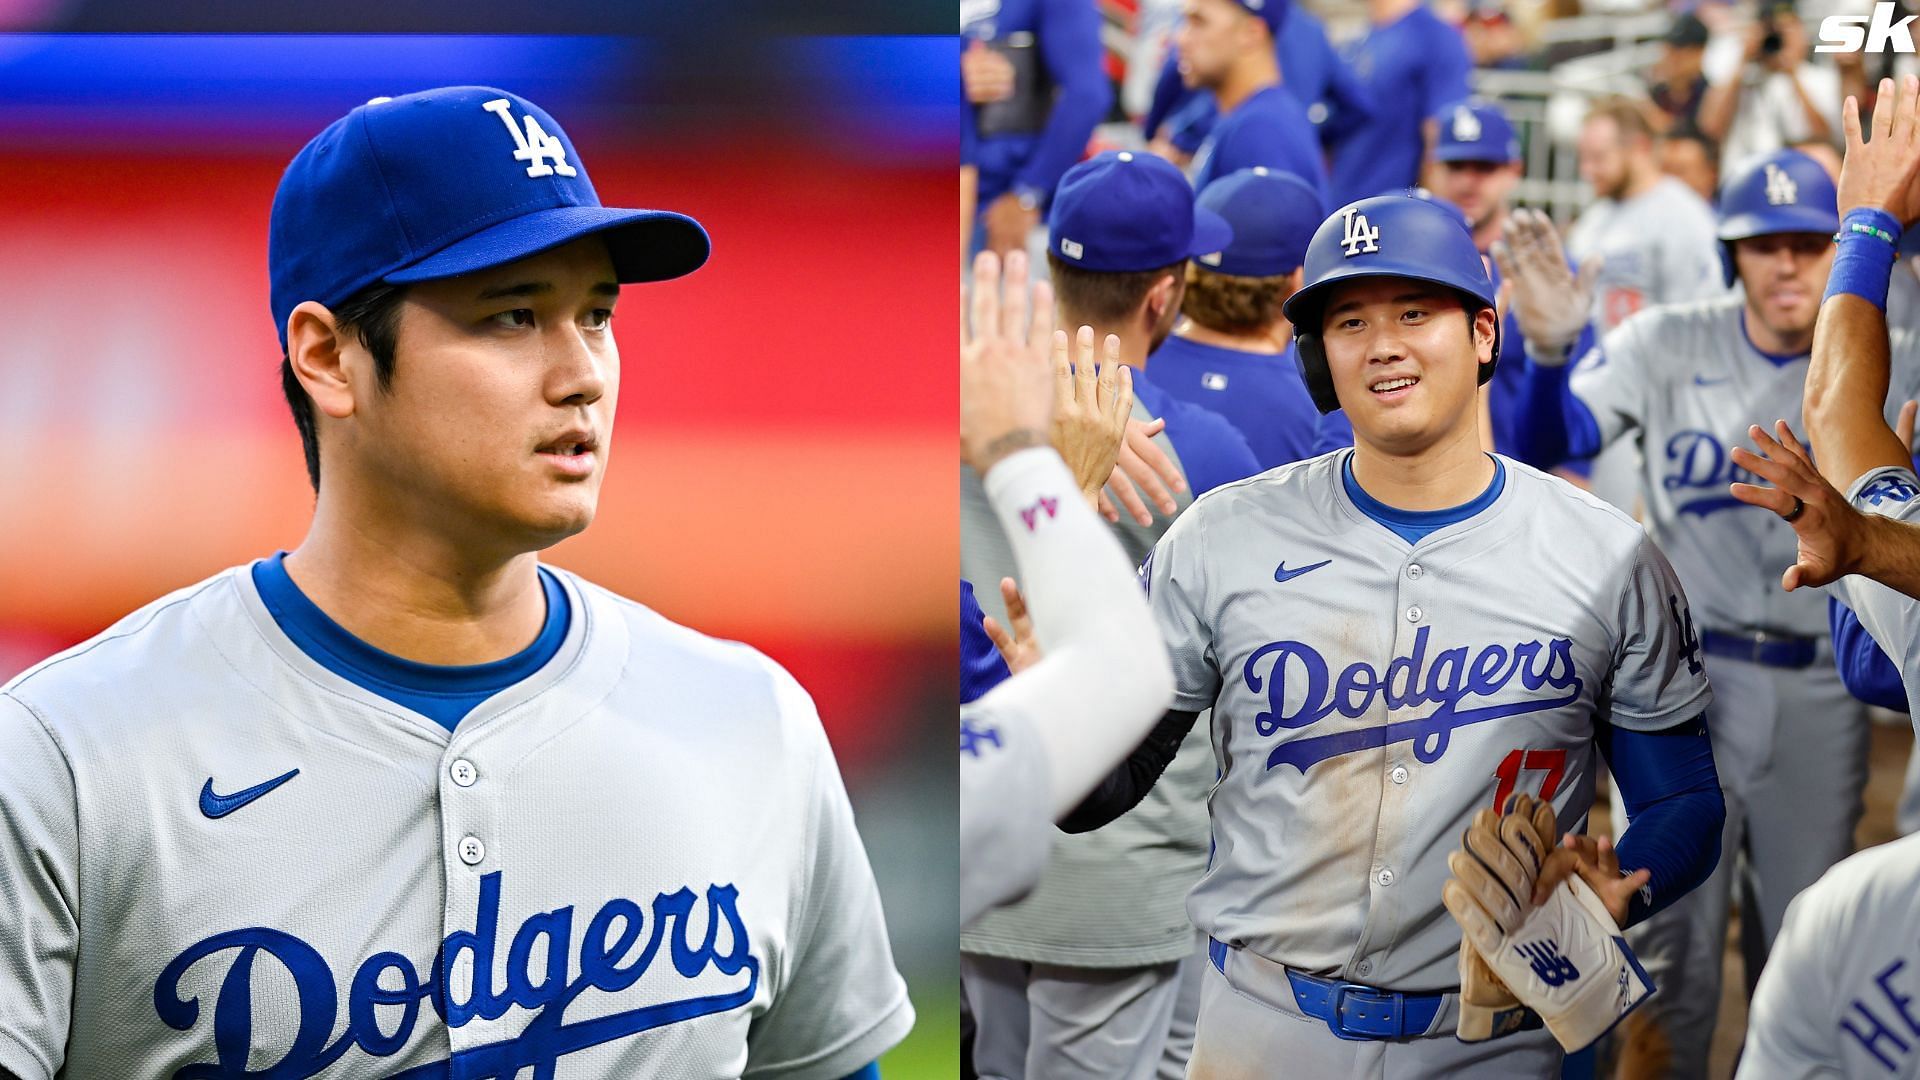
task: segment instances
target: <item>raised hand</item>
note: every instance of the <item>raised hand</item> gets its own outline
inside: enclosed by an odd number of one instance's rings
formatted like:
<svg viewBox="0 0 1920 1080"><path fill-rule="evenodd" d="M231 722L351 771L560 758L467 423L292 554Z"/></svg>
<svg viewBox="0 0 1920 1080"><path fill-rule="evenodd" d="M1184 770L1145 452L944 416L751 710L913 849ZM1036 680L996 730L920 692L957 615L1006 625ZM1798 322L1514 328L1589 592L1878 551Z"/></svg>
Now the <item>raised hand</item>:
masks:
<svg viewBox="0 0 1920 1080"><path fill-rule="evenodd" d="M1520 208L1511 215L1502 240L1493 246L1492 255L1503 277L1503 287L1533 359L1556 366L1567 361L1567 351L1589 321L1600 262L1598 257L1584 261L1577 274L1568 267L1564 247L1550 219L1541 211Z"/></svg>
<svg viewBox="0 0 1920 1080"><path fill-rule="evenodd" d="M1914 190L1920 178L1920 78L1908 74L1898 79L1882 79L1872 113L1870 132L1863 133L1857 99L1849 95L1843 106L1842 118L1846 149L1838 184L1838 205L1842 216L1852 209L1863 207L1881 208L1905 225L1920 211L1920 193Z"/></svg>
<svg viewBox="0 0 1920 1080"><path fill-rule="evenodd" d="M1578 875L1599 898L1617 925L1624 925L1632 897L1651 879L1651 872L1644 868L1622 875L1618 858L1610 838L1567 833L1560 844L1548 858L1535 883L1533 902L1536 906L1545 902L1554 888L1570 876Z"/></svg>
<svg viewBox="0 0 1920 1080"><path fill-rule="evenodd" d="M1757 454L1741 446L1732 449L1732 463L1771 483L1772 488L1734 482L1729 492L1740 501L1775 512L1794 528L1799 544L1796 562L1782 573L1782 587L1787 590L1825 585L1849 573L1865 539L1866 519L1821 475L1784 419L1776 421L1777 441L1758 425L1751 426L1748 433L1762 453Z"/></svg>
<svg viewBox="0 0 1920 1080"><path fill-rule="evenodd" d="M983 629L993 643L1012 674L1017 674L1039 661L1042 651L1023 595L1012 578L1003 578L999 584L1007 615L1009 626L1003 626L990 615L983 618Z"/></svg>
<svg viewBox="0 0 1920 1080"><path fill-rule="evenodd" d="M1109 334L1104 341L1104 357L1096 357L1093 328L1082 325L1076 335L1072 357L1064 330L1054 332L1052 359L1055 402L1050 439L1068 465L1084 495L1093 501L1113 472L1125 438L1133 404L1132 371L1119 362L1119 338Z"/></svg>
<svg viewBox="0 0 1920 1080"><path fill-rule="evenodd" d="M962 459L983 475L1002 458L1027 447L1047 445L1052 415L1054 390L1050 360L1054 321L1051 288L1046 282L1029 285L1027 255L1018 251L1006 258L1004 278L1000 258L985 251L975 259L969 319L962 329L960 434Z"/></svg>

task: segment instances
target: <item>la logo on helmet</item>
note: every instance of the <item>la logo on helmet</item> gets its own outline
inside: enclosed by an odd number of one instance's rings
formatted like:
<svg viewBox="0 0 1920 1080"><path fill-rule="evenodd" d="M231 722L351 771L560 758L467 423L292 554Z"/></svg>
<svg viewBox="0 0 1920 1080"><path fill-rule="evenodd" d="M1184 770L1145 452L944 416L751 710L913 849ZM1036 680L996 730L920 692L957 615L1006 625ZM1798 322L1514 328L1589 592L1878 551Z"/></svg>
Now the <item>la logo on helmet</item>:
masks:
<svg viewBox="0 0 1920 1080"><path fill-rule="evenodd" d="M1375 253L1379 250L1377 244L1379 233L1378 227L1371 227L1365 215L1357 212L1355 208L1349 207L1343 211L1344 227L1342 244L1344 253L1349 258L1361 253Z"/></svg>
<svg viewBox="0 0 1920 1080"><path fill-rule="evenodd" d="M567 162L565 148L558 138L545 132L535 117L530 114L524 117L524 130L516 124L511 112L513 104L507 99L502 98L484 102L483 108L498 115L514 139L518 147L513 156L518 160L529 162L526 172L528 177L542 177L556 174L567 177L577 176L577 170Z"/></svg>
<svg viewBox="0 0 1920 1080"><path fill-rule="evenodd" d="M1774 163L1768 163L1764 166L1766 175L1765 196L1769 204L1776 206L1793 204L1797 202L1797 186L1790 175Z"/></svg>

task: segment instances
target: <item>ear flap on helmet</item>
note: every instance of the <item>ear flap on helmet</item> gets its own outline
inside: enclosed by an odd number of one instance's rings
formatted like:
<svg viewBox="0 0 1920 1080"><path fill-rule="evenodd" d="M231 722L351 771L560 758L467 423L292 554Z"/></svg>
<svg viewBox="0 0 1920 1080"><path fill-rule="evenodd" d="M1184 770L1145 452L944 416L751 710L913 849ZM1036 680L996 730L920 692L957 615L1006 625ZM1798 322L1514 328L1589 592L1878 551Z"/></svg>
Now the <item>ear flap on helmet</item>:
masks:
<svg viewBox="0 0 1920 1080"><path fill-rule="evenodd" d="M1319 333L1296 333L1294 339L1297 364L1302 378L1317 409L1323 415L1338 410L1340 406Z"/></svg>

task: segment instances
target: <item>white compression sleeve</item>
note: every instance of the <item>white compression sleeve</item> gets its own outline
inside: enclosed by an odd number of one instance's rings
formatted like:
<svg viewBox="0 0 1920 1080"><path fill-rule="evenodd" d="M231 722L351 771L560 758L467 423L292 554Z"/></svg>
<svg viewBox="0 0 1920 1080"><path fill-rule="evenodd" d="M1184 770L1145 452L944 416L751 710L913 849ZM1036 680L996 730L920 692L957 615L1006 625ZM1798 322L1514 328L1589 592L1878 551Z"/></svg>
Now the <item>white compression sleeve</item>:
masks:
<svg viewBox="0 0 1920 1080"><path fill-rule="evenodd" d="M1055 819L1076 806L1143 738L1172 702L1172 676L1164 645L1136 577L1115 537L1086 502L1061 458L1050 447L1024 450L997 463L984 478L984 487L1012 547L1020 573L1019 581L1043 646L1043 659L983 697L981 706L995 711L1017 710L1026 716L1048 751ZM996 588L998 583L978 582L977 587Z"/></svg>

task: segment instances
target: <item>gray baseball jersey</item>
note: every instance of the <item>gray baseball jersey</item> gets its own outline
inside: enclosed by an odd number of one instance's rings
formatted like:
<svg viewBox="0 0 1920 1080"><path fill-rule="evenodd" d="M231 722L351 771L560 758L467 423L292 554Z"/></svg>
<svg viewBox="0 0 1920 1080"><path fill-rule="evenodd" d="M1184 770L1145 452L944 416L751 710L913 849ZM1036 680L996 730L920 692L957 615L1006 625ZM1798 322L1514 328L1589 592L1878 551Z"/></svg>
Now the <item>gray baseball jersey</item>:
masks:
<svg viewBox="0 0 1920 1080"><path fill-rule="evenodd" d="M1712 209L1696 193L1674 178L1664 177L1645 193L1625 201L1600 199L1585 209L1567 234L1566 246L1576 263L1599 256L1604 259L1596 287L1594 318L1602 330L1609 330L1642 308L1718 296L1726 292Z"/></svg>
<svg viewBox="0 0 1920 1080"><path fill-rule="evenodd" d="M709 639L564 573L574 616L558 654L538 672L479 706L451 733L318 665L280 630L243 566L156 601L92 640L19 675L0 694L0 1065L23 1077L457 1076L472 1077L841 1077L874 1060L911 1028L912 1011L892 963L878 896L835 763L808 695L778 667L746 646Z"/></svg>
<svg viewBox="0 0 1920 1080"><path fill-rule="evenodd" d="M1755 992L1736 1080L1809 1080L1813 1078L1920 1078L1920 937L1920 836L1909 836L1849 856L1793 900Z"/></svg>
<svg viewBox="0 0 1920 1080"><path fill-rule="evenodd" d="M1852 609L1876 644L1900 666L1903 686L1908 696L1910 714L1920 718L1920 601L1863 576L1852 575L1840 579L1828 587L1833 596ZM1885 467L1871 471L1856 480L1847 493L1849 500L1863 512L1879 514L1909 523L1920 523L1920 481L1909 467Z"/></svg>
<svg viewBox="0 0 1920 1080"><path fill-rule="evenodd" d="M1808 357L1777 359L1758 353L1742 329L1743 298L1735 294L1707 301L1646 311L1619 326L1579 363L1571 378L1572 390L1594 414L1603 443L1633 435L1643 451L1642 490L1649 530L1685 582L1701 626L1741 633L1770 631L1822 638L1828 633L1824 598L1815 590L1782 591L1779 573L1796 559L1797 540L1771 512L1739 502L1727 492L1732 481L1757 482L1730 460L1731 448L1752 445L1746 429L1782 418L1797 426L1802 412ZM1892 331L1892 385L1887 416L1891 424L1903 400L1920 394L1920 336L1898 327Z"/></svg>
<svg viewBox="0 0 1920 1080"><path fill-rule="evenodd" d="M1592 801L1596 718L1633 730L1661 730L1702 714L1710 697L1684 594L1671 568L1634 520L1565 482L1503 458L1507 480L1490 507L1410 544L1354 506L1341 479L1346 449L1211 491L1175 523L1150 557L1150 599L1173 658L1177 709L1212 709L1211 737L1221 778L1210 803L1215 855L1187 905L1194 924L1217 939L1302 971L1407 992L1457 987L1458 928L1439 901L1448 855L1474 813L1516 788L1550 799L1564 829L1582 820Z"/></svg>

